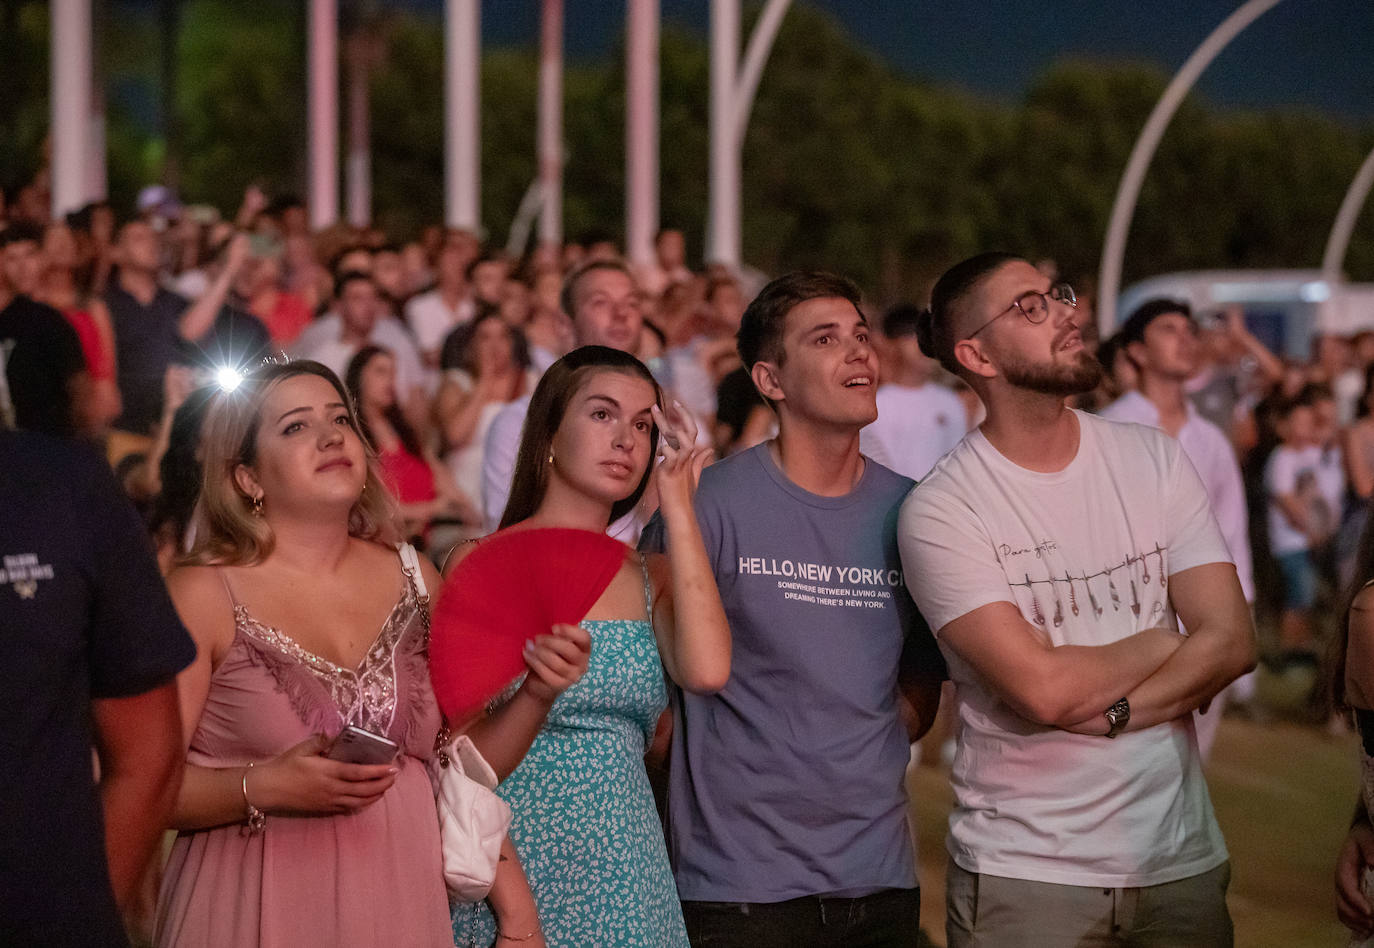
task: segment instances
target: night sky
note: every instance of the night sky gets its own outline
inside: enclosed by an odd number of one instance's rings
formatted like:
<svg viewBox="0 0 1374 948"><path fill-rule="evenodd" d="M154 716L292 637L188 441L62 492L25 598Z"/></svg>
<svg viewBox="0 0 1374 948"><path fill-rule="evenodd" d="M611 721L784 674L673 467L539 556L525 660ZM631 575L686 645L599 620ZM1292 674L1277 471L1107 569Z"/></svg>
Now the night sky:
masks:
<svg viewBox="0 0 1374 948"><path fill-rule="evenodd" d="M1014 101L1045 68L1063 57L1144 60L1175 71L1206 35L1240 4L1238 0L834 0L795 0L826 10L858 40L906 74L957 85L1005 101ZM1374 119L1374 0L1284 0L1234 40L1204 75L1197 89L1209 102L1240 108L1309 107L1361 123ZM623 32L624 4L610 0L565 0L566 51L571 58L595 58L608 52ZM538 0L502 0L482 4L484 43L495 45L534 43L538 31ZM663 22L682 25L706 35L709 0L662 0ZM409 6L438 14L443 0L403 0Z"/></svg>

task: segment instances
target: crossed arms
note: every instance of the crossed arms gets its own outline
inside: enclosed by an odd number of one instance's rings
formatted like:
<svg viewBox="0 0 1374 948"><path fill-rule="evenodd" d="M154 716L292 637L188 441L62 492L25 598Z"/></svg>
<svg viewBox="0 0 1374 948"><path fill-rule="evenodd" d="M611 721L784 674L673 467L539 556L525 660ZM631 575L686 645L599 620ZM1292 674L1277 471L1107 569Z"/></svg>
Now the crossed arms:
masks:
<svg viewBox="0 0 1374 948"><path fill-rule="evenodd" d="M1035 723L1085 734L1106 735L1109 726L1102 713L1124 695L1132 711L1127 730L1140 730L1172 720L1205 705L1230 682L1255 666L1254 627L1233 565L1222 562L1193 567L1169 577L1169 598L1188 635L1184 637L1168 629L1151 628L1105 646L1052 645L1042 632L1025 620L1012 602L989 603L945 624L939 638L983 678L987 686L1017 713Z"/></svg>

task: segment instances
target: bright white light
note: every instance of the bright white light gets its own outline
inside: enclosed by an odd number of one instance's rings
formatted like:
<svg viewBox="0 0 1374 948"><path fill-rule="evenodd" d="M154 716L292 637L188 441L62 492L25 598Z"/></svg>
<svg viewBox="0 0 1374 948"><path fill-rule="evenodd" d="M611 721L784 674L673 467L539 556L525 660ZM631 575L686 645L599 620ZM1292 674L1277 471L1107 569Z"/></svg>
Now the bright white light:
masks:
<svg viewBox="0 0 1374 948"><path fill-rule="evenodd" d="M1323 302L1329 299L1331 295L1331 288L1325 281L1315 281L1304 284L1300 289L1300 297L1305 302Z"/></svg>
<svg viewBox="0 0 1374 948"><path fill-rule="evenodd" d="M215 376L216 382L223 392L233 392L243 380L242 374L237 370L231 367L225 366L218 369Z"/></svg>

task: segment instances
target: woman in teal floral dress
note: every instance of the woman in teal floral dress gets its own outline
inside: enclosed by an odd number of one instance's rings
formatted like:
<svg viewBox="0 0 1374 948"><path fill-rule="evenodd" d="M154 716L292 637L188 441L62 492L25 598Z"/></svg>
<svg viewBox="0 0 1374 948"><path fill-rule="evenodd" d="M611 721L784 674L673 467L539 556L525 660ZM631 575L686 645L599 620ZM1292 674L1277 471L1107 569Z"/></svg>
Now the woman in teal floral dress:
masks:
<svg viewBox="0 0 1374 948"><path fill-rule="evenodd" d="M548 370L532 397L502 529L569 528L600 532L635 506L653 478L669 540L670 557L642 557L627 547L619 570L579 626L558 626L526 647L529 672L510 698L468 729L469 736L504 779L499 791L515 813L510 832L532 886L545 938L549 946L686 946L687 938L643 758L667 699L665 673L688 691L708 692L721 689L729 675L730 635L693 511L692 497L706 452L696 449L696 426L681 408L659 409L660 389L641 362L618 350L589 346L571 352ZM500 931L485 904L456 906L453 917L457 945L517 945L527 932Z"/></svg>

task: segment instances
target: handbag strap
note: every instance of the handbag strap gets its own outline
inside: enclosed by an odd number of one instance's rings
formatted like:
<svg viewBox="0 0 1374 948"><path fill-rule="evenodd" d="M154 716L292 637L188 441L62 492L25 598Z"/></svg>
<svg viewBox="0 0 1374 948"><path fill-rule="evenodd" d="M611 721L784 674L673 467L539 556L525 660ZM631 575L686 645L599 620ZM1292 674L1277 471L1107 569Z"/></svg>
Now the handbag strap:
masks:
<svg viewBox="0 0 1374 948"><path fill-rule="evenodd" d="M422 605L427 604L429 599L427 587L421 570L417 552L411 543L402 543L399 548L399 553L403 566L403 571L414 585L418 599Z"/></svg>

